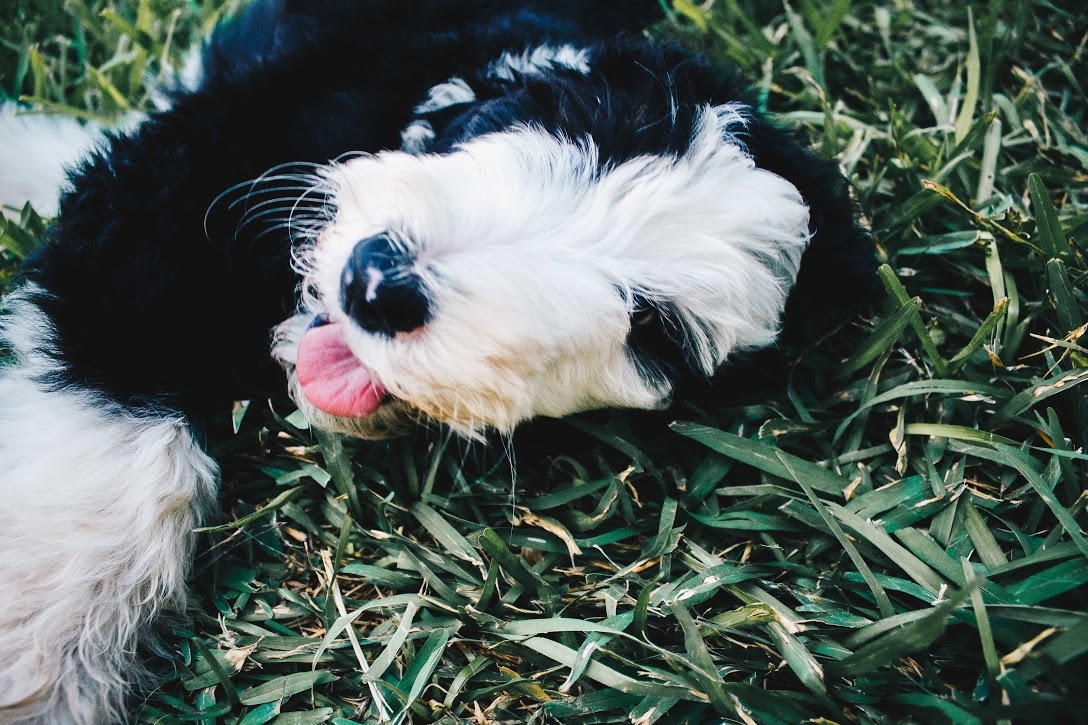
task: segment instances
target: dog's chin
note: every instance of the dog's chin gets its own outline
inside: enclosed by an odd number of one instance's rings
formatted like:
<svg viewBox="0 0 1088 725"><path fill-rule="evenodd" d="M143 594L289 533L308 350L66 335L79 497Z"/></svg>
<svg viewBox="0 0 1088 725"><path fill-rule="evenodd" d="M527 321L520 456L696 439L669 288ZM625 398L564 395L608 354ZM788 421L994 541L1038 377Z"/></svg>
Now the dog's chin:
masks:
<svg viewBox="0 0 1088 725"><path fill-rule="evenodd" d="M359 439L376 441L397 437L405 434L412 428L427 422L420 412L404 401L389 397L373 412L364 417L342 417L331 414L317 407L310 402L298 383L297 376L290 374L289 389L292 397L299 409L314 428L339 433Z"/></svg>
<svg viewBox="0 0 1088 725"><path fill-rule="evenodd" d="M273 356L284 369L288 377L288 390L299 409L313 427L366 440L383 440L404 434L407 430L421 422L424 416L411 405L383 390L376 390L376 401L357 414L340 414L328 411L311 400L312 394L307 394L298 370L300 347L307 332L323 322L324 315L310 313L293 316L279 325L274 332Z"/></svg>

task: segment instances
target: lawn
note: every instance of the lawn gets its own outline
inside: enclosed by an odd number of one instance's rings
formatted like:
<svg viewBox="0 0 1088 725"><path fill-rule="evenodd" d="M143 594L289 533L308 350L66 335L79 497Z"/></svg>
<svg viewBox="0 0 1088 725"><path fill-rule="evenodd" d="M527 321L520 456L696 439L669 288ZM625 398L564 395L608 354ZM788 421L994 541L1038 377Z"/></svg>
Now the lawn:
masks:
<svg viewBox="0 0 1088 725"><path fill-rule="evenodd" d="M589 415L555 425L563 450L528 443L514 462L504 441L471 445L434 430L379 445L341 441L311 430L284 400L238 403L235 436L215 444L224 468L221 525L204 532L189 616L166 631L162 686L142 704L140 722L237 725L383 722L882 723L1083 722L1088 712L1088 542L1085 492L1088 370L1088 213L1088 10L1045 0L994 0L970 3L828 0L674 0L651 33L690 45L748 74L766 111L807 131L820 155L838 159L854 181L877 240L884 299L808 349L789 349L790 386L778 396L741 405L688 403L667 420L622 413ZM0 0L0 94L38 109L105 121L150 104L146 82L161 77L198 35L239 3L202 0ZM28 208L19 222L0 222L2 282L43 235L44 223Z"/></svg>

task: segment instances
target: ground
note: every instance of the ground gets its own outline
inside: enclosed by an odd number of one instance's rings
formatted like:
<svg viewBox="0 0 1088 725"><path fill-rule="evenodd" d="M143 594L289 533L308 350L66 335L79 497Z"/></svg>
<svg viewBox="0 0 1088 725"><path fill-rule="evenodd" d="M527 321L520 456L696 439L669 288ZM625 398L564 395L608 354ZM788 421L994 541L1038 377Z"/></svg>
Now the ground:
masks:
<svg viewBox="0 0 1088 725"><path fill-rule="evenodd" d="M1088 139L1085 135L1088 10L1039 0L956 3L893 1L674 0L651 32L692 45L751 76L766 111L808 132L820 154L841 161L871 219L879 250L884 300L807 349L787 349L791 381L783 394L750 405L686 405L671 420L618 413L583 417L550 428L565 448L508 458L503 442L473 447L435 431L383 444L343 443L311 431L283 401L238 404L236 436L217 447L224 469L222 525L206 532L194 577L191 615L164 633L163 684L142 707L141 722L207 724L425 722L909 723L1070 722L1085 717L1088 639L1088 539L1084 532L1088 349L1079 345L1088 319ZM208 0L0 0L0 93L29 107L105 121L149 104L146 88L196 37L237 4ZM43 222L31 210L1 228L3 281L42 236Z"/></svg>

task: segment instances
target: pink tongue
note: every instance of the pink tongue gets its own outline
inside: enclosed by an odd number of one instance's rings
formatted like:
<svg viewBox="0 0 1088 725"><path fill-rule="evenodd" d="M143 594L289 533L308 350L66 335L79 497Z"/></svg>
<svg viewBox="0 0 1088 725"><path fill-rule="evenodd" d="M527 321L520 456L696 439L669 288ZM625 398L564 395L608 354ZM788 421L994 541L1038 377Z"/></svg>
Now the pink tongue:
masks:
<svg viewBox="0 0 1088 725"><path fill-rule="evenodd" d="M296 364L296 374L304 395L315 407L334 416L348 418L361 418L373 414L380 406L387 392L361 364L346 345L339 324L332 323L308 330L303 336L299 346Z"/></svg>

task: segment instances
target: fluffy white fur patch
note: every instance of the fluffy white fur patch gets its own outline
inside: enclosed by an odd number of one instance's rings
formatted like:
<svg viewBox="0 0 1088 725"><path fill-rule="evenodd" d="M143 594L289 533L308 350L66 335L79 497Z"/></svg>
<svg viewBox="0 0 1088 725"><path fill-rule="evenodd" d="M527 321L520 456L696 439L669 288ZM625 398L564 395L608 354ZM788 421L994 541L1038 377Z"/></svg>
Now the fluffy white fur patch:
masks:
<svg viewBox="0 0 1088 725"><path fill-rule="evenodd" d="M0 109L0 185L0 206L10 212L21 208L28 200L42 216L55 216L61 190L66 182L67 169L90 151L101 138L101 129L93 125L84 125L72 118L35 114L18 114L15 105L1 104Z"/></svg>
<svg viewBox="0 0 1088 725"><path fill-rule="evenodd" d="M186 424L178 418L141 417L81 390L51 388L39 378L56 367L49 349L51 327L45 316L17 292L5 301L11 314L4 319L4 337L19 359L0 370L0 533L0 722L46 725L99 725L129 721L123 709L124 695L143 672L135 649L160 611L183 609L194 528L214 503L217 466L196 444Z"/></svg>
<svg viewBox="0 0 1088 725"><path fill-rule="evenodd" d="M434 86L430 90L427 99L416 106L414 110L418 114L432 113L454 105L476 101L476 94L466 81L458 77L454 77L445 83Z"/></svg>
<svg viewBox="0 0 1088 725"><path fill-rule="evenodd" d="M568 44L558 46L538 46L527 50L520 54L504 52L500 58L489 66L488 72L491 77L512 81L518 76L531 76L552 70L558 67L575 71L586 75L590 69L590 54L588 50Z"/></svg>
<svg viewBox="0 0 1088 725"><path fill-rule="evenodd" d="M534 416L559 416L598 407L653 407L666 402L671 390L640 375L626 345L635 295L675 308L688 335L686 345L704 371L712 372L733 352L767 346L776 339L784 306L809 238L808 210L795 186L756 165L731 134L746 121L743 106L706 107L688 152L679 157L651 155L606 168L591 139L564 140L530 127L473 139L449 155L413 155L395 152L357 158L328 168L326 181L336 214L313 245L300 253L310 316L323 310L344 327L350 349L406 409L471 435L487 427L506 431ZM426 287L434 312L427 326L392 338L368 333L352 323L339 304L340 275L357 241L383 233L399 241ZM288 359L305 325L297 321L281 328L277 355ZM370 420L331 423L317 414L314 424L364 435Z"/></svg>
<svg viewBox="0 0 1088 725"><path fill-rule="evenodd" d="M423 153L435 139L436 134L431 123L425 120L415 120L401 132L402 143L401 150L407 153L414 154Z"/></svg>

